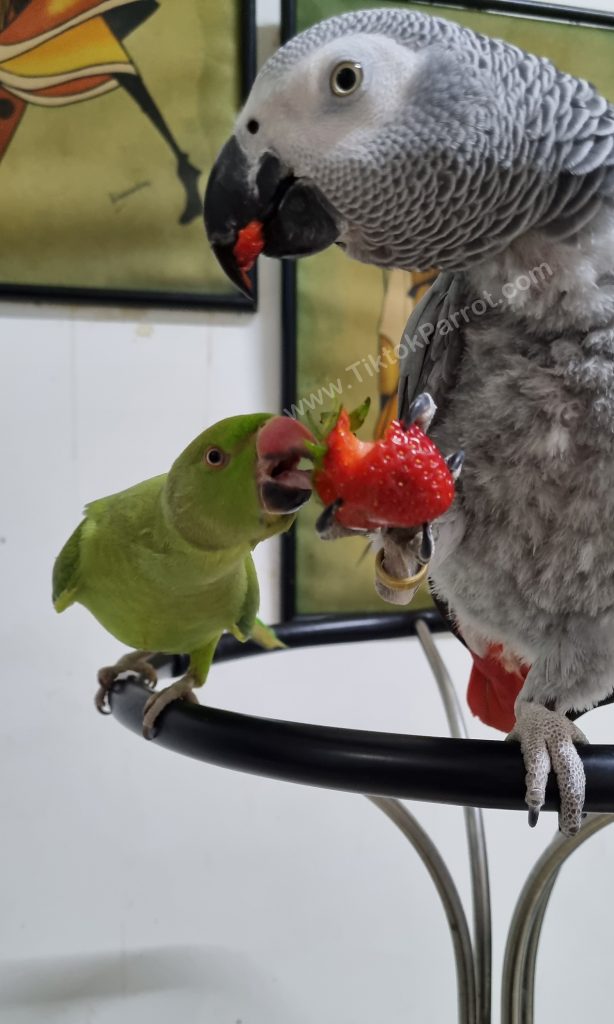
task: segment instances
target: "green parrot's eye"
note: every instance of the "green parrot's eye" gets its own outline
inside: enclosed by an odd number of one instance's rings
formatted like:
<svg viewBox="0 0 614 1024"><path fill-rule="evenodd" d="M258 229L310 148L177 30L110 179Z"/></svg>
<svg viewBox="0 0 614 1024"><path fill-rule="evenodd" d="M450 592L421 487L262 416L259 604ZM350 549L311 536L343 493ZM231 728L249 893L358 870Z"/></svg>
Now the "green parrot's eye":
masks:
<svg viewBox="0 0 614 1024"><path fill-rule="evenodd" d="M207 465L213 468L220 468L226 464L228 460L228 456L224 451L217 447L211 445L206 451L204 455L204 460Z"/></svg>
<svg viewBox="0 0 614 1024"><path fill-rule="evenodd" d="M363 71L360 63L351 61L344 61L336 66L331 74L330 83L331 89L334 94L338 96L347 96L353 94L361 86L363 79Z"/></svg>

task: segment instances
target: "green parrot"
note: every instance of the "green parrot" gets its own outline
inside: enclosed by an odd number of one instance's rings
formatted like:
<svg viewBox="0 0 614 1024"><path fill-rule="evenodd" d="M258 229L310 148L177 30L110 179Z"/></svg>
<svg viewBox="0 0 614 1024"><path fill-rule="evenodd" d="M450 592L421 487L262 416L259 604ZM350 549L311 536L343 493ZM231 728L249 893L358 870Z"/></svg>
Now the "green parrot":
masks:
<svg viewBox="0 0 614 1024"><path fill-rule="evenodd" d="M219 638L227 630L242 640L251 637L263 646L280 646L273 632L258 621L259 588L251 551L261 541L288 529L311 493L310 472L298 467L312 436L305 426L288 417L255 414L227 418L206 429L181 453L168 472L86 505L85 517L62 548L53 568L53 605L59 613L78 601L114 636L135 650L98 672L97 708L106 712L108 692L119 673L130 670L144 675L155 686L156 672L149 660L155 652L189 654L190 660L186 675L150 697L144 710L143 733L150 739L155 721L164 707L180 697L197 702L193 690L205 682Z"/></svg>

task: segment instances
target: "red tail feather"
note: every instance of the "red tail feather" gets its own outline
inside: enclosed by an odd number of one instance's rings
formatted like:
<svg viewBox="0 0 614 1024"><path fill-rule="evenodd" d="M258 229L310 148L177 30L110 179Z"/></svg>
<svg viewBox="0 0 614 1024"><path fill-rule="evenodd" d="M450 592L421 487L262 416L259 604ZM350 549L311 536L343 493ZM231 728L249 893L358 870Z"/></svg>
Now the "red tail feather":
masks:
<svg viewBox="0 0 614 1024"><path fill-rule="evenodd" d="M502 649L501 645L492 645L483 658L472 652L474 664L471 672L467 695L468 704L473 714L486 724L505 732L510 732L515 724L514 703L529 670L528 666L522 666L516 671L510 671L505 668L501 659Z"/></svg>

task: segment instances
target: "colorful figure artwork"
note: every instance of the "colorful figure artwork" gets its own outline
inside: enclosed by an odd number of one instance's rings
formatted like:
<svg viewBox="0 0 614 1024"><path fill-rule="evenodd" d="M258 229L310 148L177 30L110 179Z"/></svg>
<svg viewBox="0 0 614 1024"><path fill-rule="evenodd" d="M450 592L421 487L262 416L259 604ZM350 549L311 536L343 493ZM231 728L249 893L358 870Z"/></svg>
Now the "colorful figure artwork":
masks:
<svg viewBox="0 0 614 1024"><path fill-rule="evenodd" d="M0 255L0 288L67 288L165 294L167 298L219 294L222 306L233 291L206 252L201 226L202 198L209 163L224 132L229 130L240 102L247 46L246 19L239 0L219 7L199 4L197 0L0 0L0 216L3 222L3 241L12 258ZM47 266L44 256L53 240L54 254Z"/></svg>
<svg viewBox="0 0 614 1024"><path fill-rule="evenodd" d="M185 207L180 217L180 223L188 223L202 212L198 187L199 169L190 164L187 154L181 150L133 61L121 41L158 8L155 0L69 0L2 0L4 10L0 10L0 160L10 144L28 104L53 107L89 100L120 87L138 104L144 114L168 144L177 161L177 174L186 194Z"/></svg>

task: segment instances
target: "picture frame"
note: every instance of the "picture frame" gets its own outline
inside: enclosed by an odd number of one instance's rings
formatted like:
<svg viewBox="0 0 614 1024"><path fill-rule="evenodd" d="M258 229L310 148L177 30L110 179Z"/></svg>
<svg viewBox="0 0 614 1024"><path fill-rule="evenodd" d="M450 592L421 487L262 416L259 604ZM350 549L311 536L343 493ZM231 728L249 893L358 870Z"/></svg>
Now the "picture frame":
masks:
<svg viewBox="0 0 614 1024"><path fill-rule="evenodd" d="M378 360L384 345L397 345L410 312L436 275L436 271L412 275L399 271L387 272L352 261L335 248L297 262L284 261L282 308L283 335L282 408L289 415L315 414L330 407L340 398L351 408L370 396L371 411L360 436L370 438L395 414L397 373L393 373L388 360ZM461 4L381 0L282 0L282 37L284 41L323 17L363 7L407 7L455 20L486 34L507 39L532 52L548 56L563 69L594 82L614 102L614 15L539 3L474 0ZM374 591L373 557L366 557L367 543L359 537L324 543L317 536L314 523L321 509L316 499L302 511L293 530L282 538L282 620L328 615L386 615L391 609ZM407 610L409 614L433 606L427 590L422 588Z"/></svg>
<svg viewBox="0 0 614 1024"><path fill-rule="evenodd" d="M208 173L252 84L256 63L255 0L232 0L225 4L204 4L189 0L0 0L0 215L3 225L3 245L0 250L0 298L51 300L157 306L186 306L252 312L256 307L256 289L249 299L228 281L207 244L202 215L202 202Z"/></svg>

